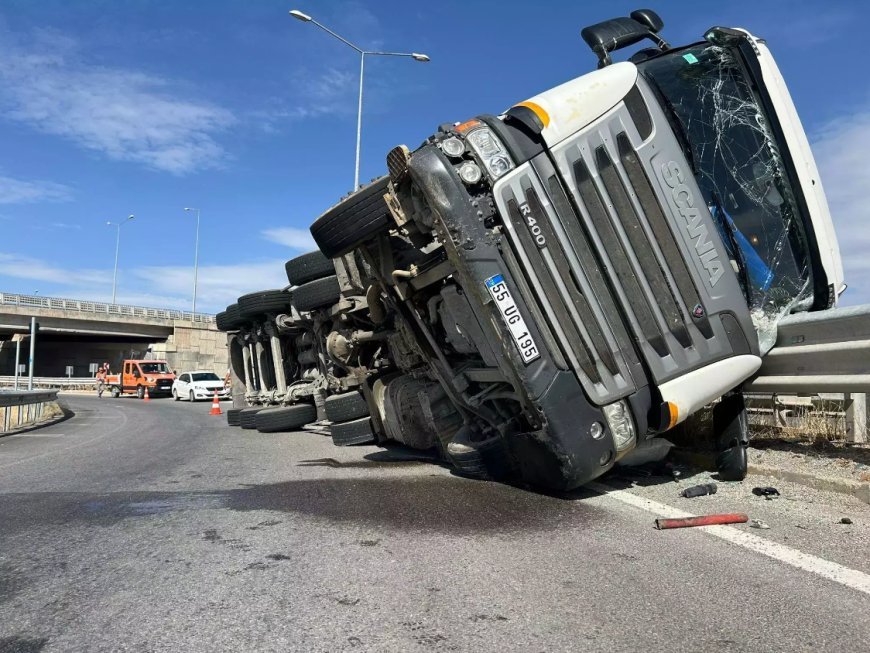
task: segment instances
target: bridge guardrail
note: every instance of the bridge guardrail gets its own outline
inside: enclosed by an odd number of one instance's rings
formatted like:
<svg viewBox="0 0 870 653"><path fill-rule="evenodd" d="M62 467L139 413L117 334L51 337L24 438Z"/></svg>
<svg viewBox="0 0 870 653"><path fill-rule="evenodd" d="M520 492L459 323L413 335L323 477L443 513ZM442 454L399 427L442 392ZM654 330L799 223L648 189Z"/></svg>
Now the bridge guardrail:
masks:
<svg viewBox="0 0 870 653"><path fill-rule="evenodd" d="M29 308L41 308L82 312L98 314L137 317L148 317L161 319L184 320L201 323L213 323L215 319L214 315L189 312L171 309L162 309L70 299L4 293L0 293L0 305L8 305Z"/></svg>
<svg viewBox="0 0 870 653"><path fill-rule="evenodd" d="M43 390L27 391L15 390L13 391L0 391L0 433L8 432L11 428L17 428L38 421L44 413L46 404L57 401L57 390Z"/></svg>

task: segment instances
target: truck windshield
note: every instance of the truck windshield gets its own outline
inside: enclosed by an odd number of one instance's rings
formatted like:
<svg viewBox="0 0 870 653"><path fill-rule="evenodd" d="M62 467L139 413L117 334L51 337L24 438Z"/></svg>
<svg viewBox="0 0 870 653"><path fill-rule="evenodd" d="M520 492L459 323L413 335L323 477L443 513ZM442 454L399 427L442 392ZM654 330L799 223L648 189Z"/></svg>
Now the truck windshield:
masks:
<svg viewBox="0 0 870 653"><path fill-rule="evenodd" d="M776 321L799 304L812 303L812 283L807 244L798 216L799 210L768 118L738 53L732 49L708 44L701 44L655 58L639 65L640 72L654 89L678 136L688 148L687 156L698 184L721 232L722 238L739 273L763 352L775 341Z"/></svg>
<svg viewBox="0 0 870 653"><path fill-rule="evenodd" d="M147 363L139 363L142 373L149 374L168 374L169 370L166 363Z"/></svg>

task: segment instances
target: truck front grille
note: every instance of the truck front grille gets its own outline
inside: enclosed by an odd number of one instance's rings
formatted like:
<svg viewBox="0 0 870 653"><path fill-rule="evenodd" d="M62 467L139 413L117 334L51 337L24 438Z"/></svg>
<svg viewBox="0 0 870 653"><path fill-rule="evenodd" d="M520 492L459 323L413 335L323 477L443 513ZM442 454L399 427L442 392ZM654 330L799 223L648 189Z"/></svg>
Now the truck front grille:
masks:
<svg viewBox="0 0 870 653"><path fill-rule="evenodd" d="M604 403L626 395L649 380L660 383L728 354L730 347L717 317L715 330L707 311L708 300L702 297L674 231L676 218L661 203L643 162L631 140L640 140L629 111L624 106L553 150L552 156L541 154L496 186L496 197L505 222L517 274L521 274L536 292L535 311L544 315L562 356L594 401Z"/></svg>

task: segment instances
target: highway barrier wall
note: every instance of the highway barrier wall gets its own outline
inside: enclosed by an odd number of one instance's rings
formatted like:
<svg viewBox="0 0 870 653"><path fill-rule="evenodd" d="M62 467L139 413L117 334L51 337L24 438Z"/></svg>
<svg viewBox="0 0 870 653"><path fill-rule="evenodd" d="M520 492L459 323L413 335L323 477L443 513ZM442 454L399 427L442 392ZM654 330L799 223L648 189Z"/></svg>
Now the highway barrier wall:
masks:
<svg viewBox="0 0 870 653"><path fill-rule="evenodd" d="M62 411L58 403L56 390L10 391L2 390L0 394L0 435L21 429L61 415Z"/></svg>

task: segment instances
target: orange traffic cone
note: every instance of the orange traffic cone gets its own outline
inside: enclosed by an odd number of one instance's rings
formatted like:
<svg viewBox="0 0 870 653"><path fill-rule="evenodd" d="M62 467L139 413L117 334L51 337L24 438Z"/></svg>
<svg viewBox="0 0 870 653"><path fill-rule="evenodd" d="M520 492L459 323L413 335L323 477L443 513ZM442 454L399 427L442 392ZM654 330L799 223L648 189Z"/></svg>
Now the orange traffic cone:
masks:
<svg viewBox="0 0 870 653"><path fill-rule="evenodd" d="M146 401L150 401L149 391L147 385L145 388L145 392L143 400Z"/></svg>
<svg viewBox="0 0 870 653"><path fill-rule="evenodd" d="M221 415L222 413L219 402L217 391L215 391L214 394L212 406L209 415Z"/></svg>

